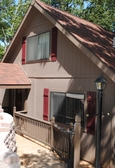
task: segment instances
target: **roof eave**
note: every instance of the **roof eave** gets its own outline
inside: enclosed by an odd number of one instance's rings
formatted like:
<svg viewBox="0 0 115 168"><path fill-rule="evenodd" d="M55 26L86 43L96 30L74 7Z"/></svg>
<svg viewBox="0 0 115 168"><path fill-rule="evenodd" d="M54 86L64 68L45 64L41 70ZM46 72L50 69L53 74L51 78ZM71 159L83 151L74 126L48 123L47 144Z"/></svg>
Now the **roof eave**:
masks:
<svg viewBox="0 0 115 168"><path fill-rule="evenodd" d="M8 85L4 84L0 84L0 89L30 89L31 87L31 85L25 85L27 84L22 85L12 84L6 84Z"/></svg>

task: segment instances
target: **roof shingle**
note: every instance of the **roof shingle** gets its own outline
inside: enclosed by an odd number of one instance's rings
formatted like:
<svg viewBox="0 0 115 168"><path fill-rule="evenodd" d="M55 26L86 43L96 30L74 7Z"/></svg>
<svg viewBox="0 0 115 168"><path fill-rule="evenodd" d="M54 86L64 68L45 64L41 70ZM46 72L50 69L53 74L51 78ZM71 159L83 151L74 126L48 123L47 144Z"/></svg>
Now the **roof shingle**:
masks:
<svg viewBox="0 0 115 168"><path fill-rule="evenodd" d="M102 63L103 63L111 70L115 73L115 50L113 47L113 38L115 35L115 34L111 32L106 30L99 26L90 22L80 18L68 13L57 9L53 7L43 3L38 0L35 1L50 15L61 25L75 38L90 50L95 56L99 58Z"/></svg>
<svg viewBox="0 0 115 168"><path fill-rule="evenodd" d="M2 63L1 63L0 64L0 87L5 88L30 88L31 84L30 80L29 79L19 64Z"/></svg>

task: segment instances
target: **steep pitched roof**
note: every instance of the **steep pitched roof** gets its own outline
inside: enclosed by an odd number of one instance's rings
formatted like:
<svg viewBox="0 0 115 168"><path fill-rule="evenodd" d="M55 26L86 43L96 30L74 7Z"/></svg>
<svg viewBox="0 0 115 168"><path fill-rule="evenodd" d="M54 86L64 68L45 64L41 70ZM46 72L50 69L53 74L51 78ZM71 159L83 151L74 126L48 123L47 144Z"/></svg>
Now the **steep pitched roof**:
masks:
<svg viewBox="0 0 115 168"><path fill-rule="evenodd" d="M66 12L62 11L50 6L43 3L38 0L35 1L52 17L56 20L56 22L60 24L69 34L65 33L68 37L70 34L89 50L103 63L111 70L115 73L115 50L112 43L113 42L113 38L115 35L115 34L111 32L106 30L99 26L90 22L80 18L72 15ZM80 48L82 48L82 46L77 46ZM64 33L64 30L63 31Z"/></svg>
<svg viewBox="0 0 115 168"><path fill-rule="evenodd" d="M29 79L19 64L2 63L0 63L0 64L0 88L30 88L31 84L30 80Z"/></svg>
<svg viewBox="0 0 115 168"><path fill-rule="evenodd" d="M99 26L78 17L72 15L68 13L57 9L42 2L38 0L33 0L27 12L27 13L20 26L14 37L14 39L15 39L23 24L24 24L24 20L28 15L28 13L31 12L32 5L36 8L48 19L64 34L81 50L105 73L115 82L115 50L112 45L114 34L113 32L107 31ZM13 44L13 40L12 39L11 45ZM7 51L5 56L7 56ZM3 60L4 62L4 57Z"/></svg>

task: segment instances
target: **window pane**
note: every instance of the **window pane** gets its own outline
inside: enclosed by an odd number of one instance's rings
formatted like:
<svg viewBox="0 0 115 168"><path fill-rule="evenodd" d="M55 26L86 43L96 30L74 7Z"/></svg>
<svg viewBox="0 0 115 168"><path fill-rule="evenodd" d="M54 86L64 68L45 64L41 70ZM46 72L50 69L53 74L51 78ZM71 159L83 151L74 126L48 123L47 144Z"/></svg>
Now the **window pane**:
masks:
<svg viewBox="0 0 115 168"><path fill-rule="evenodd" d="M29 61L36 60L37 52L37 45L38 41L37 43L38 37L39 36L35 36L27 38L27 58L26 56L27 61Z"/></svg>
<svg viewBox="0 0 115 168"><path fill-rule="evenodd" d="M77 112L77 99L66 97L66 123L74 122L75 120L75 116Z"/></svg>
<svg viewBox="0 0 115 168"><path fill-rule="evenodd" d="M55 120L58 122L65 123L65 111L66 113L65 109L66 111L65 100L65 93L55 93L51 92L51 117L55 117Z"/></svg>
<svg viewBox="0 0 115 168"><path fill-rule="evenodd" d="M70 94L66 94L66 123L74 122L73 123L75 122L75 115L79 115L81 118L81 124L83 127L84 123L84 104L83 104L81 99L78 99L81 97L83 100L84 95L71 94L71 97ZM77 97L79 98L76 98Z"/></svg>
<svg viewBox="0 0 115 168"><path fill-rule="evenodd" d="M51 104L51 117L55 117L55 120L61 123L69 124L71 122L75 123L75 115L77 115L81 116L81 124L83 127L84 121L84 105L82 101L83 98L84 96L85 95L64 93L56 92L52 92L50 93L51 97L50 96ZM81 97L82 99L80 99Z"/></svg>
<svg viewBox="0 0 115 168"><path fill-rule="evenodd" d="M34 36L27 38L27 54L26 61L34 61L44 59L49 59L50 51L50 32L47 32L36 36Z"/></svg>
<svg viewBox="0 0 115 168"><path fill-rule="evenodd" d="M43 59L48 59L49 57L49 51L50 37L50 32L49 32L42 34L38 35L38 49L37 58L38 60Z"/></svg>

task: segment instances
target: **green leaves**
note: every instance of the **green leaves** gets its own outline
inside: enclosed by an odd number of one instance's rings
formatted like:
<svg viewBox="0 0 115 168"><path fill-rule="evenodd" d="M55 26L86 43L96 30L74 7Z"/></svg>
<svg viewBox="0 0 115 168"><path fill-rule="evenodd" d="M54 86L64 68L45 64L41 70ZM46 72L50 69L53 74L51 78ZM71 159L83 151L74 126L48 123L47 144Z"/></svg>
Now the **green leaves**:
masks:
<svg viewBox="0 0 115 168"><path fill-rule="evenodd" d="M71 13L75 15L85 19L99 25L104 28L111 31L115 31L115 0L61 0L42 0L42 1L51 5L57 8Z"/></svg>
<svg viewBox="0 0 115 168"><path fill-rule="evenodd" d="M41 0L44 2L61 10L63 10L90 21L101 26L102 27L108 30L113 31L115 32L115 0ZM2 42L0 48L0 57L3 56L4 51L6 50L17 29L25 14L31 1L31 0L19 0L17 4L15 0L0 0L0 41Z"/></svg>
<svg viewBox="0 0 115 168"><path fill-rule="evenodd" d="M88 6L88 7L84 9L83 8L83 12L82 10L80 14L79 12L79 16L94 23L99 25L104 28L111 31L115 31L115 5L114 0L89 0L88 2L87 0Z"/></svg>
<svg viewBox="0 0 115 168"><path fill-rule="evenodd" d="M0 46L0 57L3 56L4 53L8 46L16 31L19 25L27 10L30 3L30 0L27 0L26 3L21 0L20 0L18 4L17 4L15 0L7 0L3 1L0 1L0 40L2 43L1 42L2 46L2 49ZM3 49L4 47L4 51Z"/></svg>
<svg viewBox="0 0 115 168"><path fill-rule="evenodd" d="M2 58L2 57L4 53L4 48L0 43L0 62Z"/></svg>

